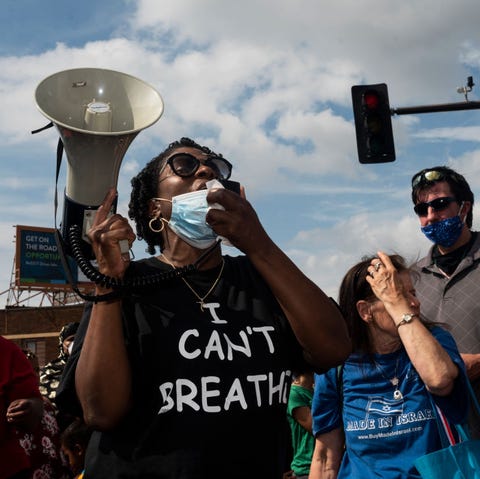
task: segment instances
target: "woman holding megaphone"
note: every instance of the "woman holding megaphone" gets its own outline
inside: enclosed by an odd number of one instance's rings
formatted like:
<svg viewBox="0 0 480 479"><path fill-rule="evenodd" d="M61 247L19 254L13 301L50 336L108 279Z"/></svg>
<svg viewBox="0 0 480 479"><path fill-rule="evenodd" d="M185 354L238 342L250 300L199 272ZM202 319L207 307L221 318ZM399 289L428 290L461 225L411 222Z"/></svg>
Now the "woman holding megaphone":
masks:
<svg viewBox="0 0 480 479"><path fill-rule="evenodd" d="M116 297L114 289L96 285L97 301L87 305L57 400L63 409L77 396L82 409L76 409L95 430L87 452L85 478L208 478L281 477L287 463L286 406L292 370L308 363L318 371L324 371L344 361L351 347L344 320L335 303L301 272L266 234L242 187L239 194L224 188L221 182L229 179L232 165L221 156L187 138L181 138L154 159L133 179L129 215L135 223L137 236L145 240L152 255L160 248L160 255L133 262L121 247L121 241L133 242L136 236L125 217L108 214L117 193L112 189L98 211L89 235L100 272L110 277L121 279L170 272L169 279L159 284L148 284ZM222 254L220 241L227 241L245 254L233 257ZM192 264L197 265L182 276L175 273Z"/></svg>

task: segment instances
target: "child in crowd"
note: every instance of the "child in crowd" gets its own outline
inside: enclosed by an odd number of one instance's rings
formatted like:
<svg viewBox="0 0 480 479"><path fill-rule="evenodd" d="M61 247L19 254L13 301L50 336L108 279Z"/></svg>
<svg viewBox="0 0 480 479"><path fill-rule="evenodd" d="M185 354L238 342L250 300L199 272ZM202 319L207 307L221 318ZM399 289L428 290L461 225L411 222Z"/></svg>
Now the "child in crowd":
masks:
<svg viewBox="0 0 480 479"><path fill-rule="evenodd" d="M63 453L68 459L69 466L73 474L73 479L83 479L84 469L85 454L89 440L91 435L91 431L83 421L82 419L77 418L66 428L61 437L61 445Z"/></svg>
<svg viewBox="0 0 480 479"><path fill-rule="evenodd" d="M284 477L284 479L292 478L307 479L309 472L315 443L315 439L312 433L312 421L311 408L313 396L314 384L314 375L313 370L307 369L295 373L290 391L287 408L287 418L290 426L291 432L293 456L291 464L291 474Z"/></svg>

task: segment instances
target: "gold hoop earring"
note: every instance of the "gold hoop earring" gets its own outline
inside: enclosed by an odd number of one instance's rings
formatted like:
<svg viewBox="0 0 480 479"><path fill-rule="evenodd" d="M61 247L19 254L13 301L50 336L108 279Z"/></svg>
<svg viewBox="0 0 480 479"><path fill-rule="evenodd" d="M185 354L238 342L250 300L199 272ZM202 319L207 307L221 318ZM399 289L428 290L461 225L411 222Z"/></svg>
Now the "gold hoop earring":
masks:
<svg viewBox="0 0 480 479"><path fill-rule="evenodd" d="M165 224L162 218L158 216L151 219L148 224L150 230L155 233L159 233L162 232L165 226ZM155 229L152 225L154 221L158 221L157 220L160 222L161 226L159 229Z"/></svg>

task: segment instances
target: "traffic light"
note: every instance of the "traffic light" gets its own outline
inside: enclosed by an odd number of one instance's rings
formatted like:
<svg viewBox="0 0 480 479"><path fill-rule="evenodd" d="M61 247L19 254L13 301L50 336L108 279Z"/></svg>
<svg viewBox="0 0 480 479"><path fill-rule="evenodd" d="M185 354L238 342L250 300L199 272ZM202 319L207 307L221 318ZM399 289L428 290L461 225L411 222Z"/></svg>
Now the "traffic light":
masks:
<svg viewBox="0 0 480 479"><path fill-rule="evenodd" d="M395 153L387 86L386 84L376 84L374 85L362 85L352 86L352 97L357 143L358 154L360 163L381 163L395 161Z"/></svg>

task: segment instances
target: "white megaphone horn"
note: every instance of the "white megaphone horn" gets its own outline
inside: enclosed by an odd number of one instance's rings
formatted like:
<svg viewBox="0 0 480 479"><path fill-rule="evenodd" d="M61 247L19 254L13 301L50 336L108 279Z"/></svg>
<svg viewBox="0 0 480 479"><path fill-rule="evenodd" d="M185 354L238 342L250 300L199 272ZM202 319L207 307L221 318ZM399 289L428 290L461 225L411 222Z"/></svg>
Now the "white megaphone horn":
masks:
<svg viewBox="0 0 480 479"><path fill-rule="evenodd" d="M40 112L57 127L65 150L68 162L62 226L62 235L68 246L68 233L72 224L79 225L83 240L88 241L86 235L95 214L109 188L116 187L121 163L129 146L138 133L158 121L163 112L163 101L159 93L152 87L138 78L116 71L92 68L80 68L58 72L44 79L36 88L35 99Z"/></svg>

